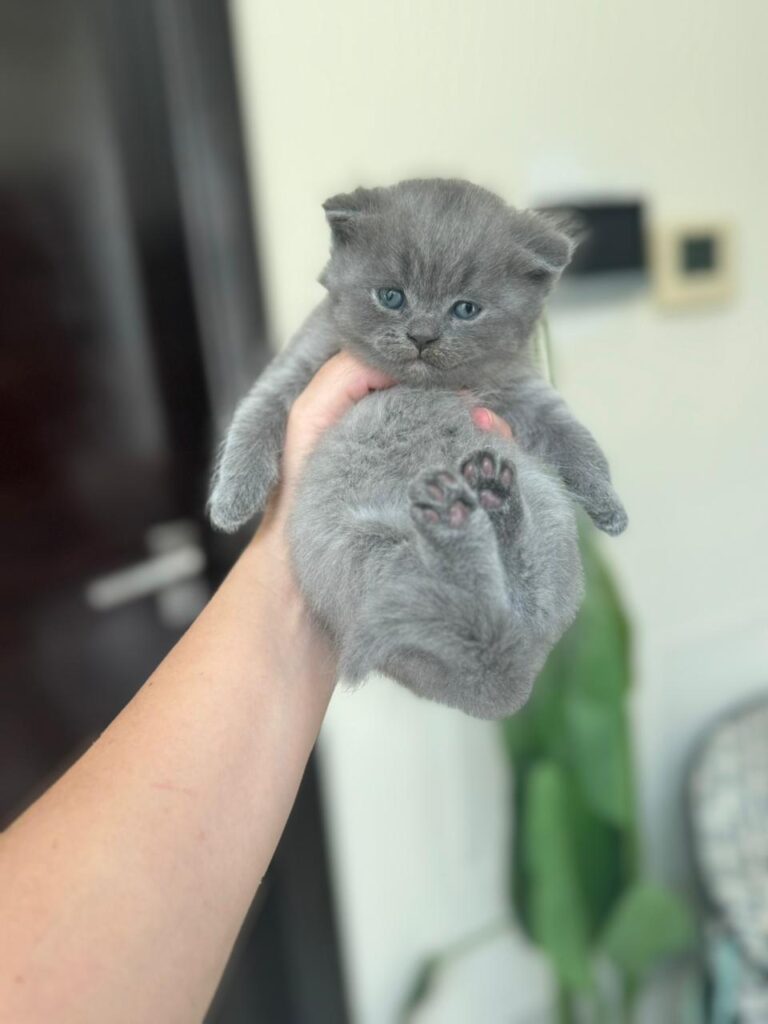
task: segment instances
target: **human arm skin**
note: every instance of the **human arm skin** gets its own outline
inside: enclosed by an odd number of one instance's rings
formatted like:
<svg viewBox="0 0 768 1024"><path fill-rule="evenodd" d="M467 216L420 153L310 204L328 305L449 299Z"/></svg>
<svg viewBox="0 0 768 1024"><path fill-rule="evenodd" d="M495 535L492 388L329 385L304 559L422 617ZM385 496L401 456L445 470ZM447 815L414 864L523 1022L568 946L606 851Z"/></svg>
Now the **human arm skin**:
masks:
<svg viewBox="0 0 768 1024"><path fill-rule="evenodd" d="M203 1019L243 920L283 830L334 685L335 655L308 617L290 570L284 531L293 487L304 459L319 435L370 390L391 382L342 353L324 366L294 405L289 418L281 484L256 535L205 610L130 703L82 757L0 837L0 1023L12 1024L192 1024ZM476 409L472 413L478 428L510 433L488 410Z"/></svg>
<svg viewBox="0 0 768 1024"><path fill-rule="evenodd" d="M0 838L0 1021L17 1024L59 1022L195 1022L203 1017L247 909L282 831L333 685L333 662L321 639L307 628L305 615L286 577L279 550L265 534L249 547L202 615L127 707L77 763Z"/></svg>
<svg viewBox="0 0 768 1024"><path fill-rule="evenodd" d="M0 1020L5 1024L117 1024L153 1021L186 1024L203 1019L245 915L270 860L290 810L335 681L335 657L307 615L292 579L284 537L291 492L303 458L319 433L372 389L389 384L381 373L365 369L348 356L340 356L324 367L295 404L290 417L281 485L257 534L202 614L125 709L68 772L0 836Z"/></svg>

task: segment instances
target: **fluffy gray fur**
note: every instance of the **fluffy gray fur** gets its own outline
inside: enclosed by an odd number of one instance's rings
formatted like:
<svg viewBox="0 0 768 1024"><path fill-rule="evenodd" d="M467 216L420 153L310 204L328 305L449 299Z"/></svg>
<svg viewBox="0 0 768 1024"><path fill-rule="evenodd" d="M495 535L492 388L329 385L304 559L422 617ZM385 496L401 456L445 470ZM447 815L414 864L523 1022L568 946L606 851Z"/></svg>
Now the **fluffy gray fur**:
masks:
<svg viewBox="0 0 768 1024"><path fill-rule="evenodd" d="M626 514L612 486L607 460L592 436L533 366L529 342L546 296L571 257L573 244L567 234L534 212L516 210L479 186L456 180L417 180L335 196L323 205L332 231L332 256L320 279L328 293L288 346L273 361L237 409L214 474L209 514L215 526L231 532L262 510L278 476L287 417L291 404L320 366L342 347L395 378L399 385L367 397L323 437L306 464L290 526L296 575L312 611L338 644L342 677L356 684L373 671L384 672L418 694L487 719L511 714L523 704L549 651L575 616L584 590L572 498L581 503L599 528L614 535L626 528ZM511 424L514 443L477 430L470 417L470 404L487 405ZM381 288L401 289L407 297L401 309L385 309L376 298ZM477 318L462 322L450 311L462 299L481 306Z"/></svg>

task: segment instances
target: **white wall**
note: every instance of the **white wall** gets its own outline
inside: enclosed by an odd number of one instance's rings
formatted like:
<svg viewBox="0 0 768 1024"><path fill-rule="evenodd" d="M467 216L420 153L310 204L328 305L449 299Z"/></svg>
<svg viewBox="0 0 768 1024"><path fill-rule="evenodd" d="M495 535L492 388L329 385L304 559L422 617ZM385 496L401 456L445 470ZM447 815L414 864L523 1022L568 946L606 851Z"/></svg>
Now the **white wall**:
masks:
<svg viewBox="0 0 768 1024"><path fill-rule="evenodd" d="M318 204L335 191L421 173L467 176L520 203L560 192L627 191L648 196L657 219L699 214L732 221L738 235L739 297L722 309L663 315L646 291L552 310L559 386L608 451L633 521L626 536L607 545L634 617L638 637L635 719L650 864L668 880L685 881L679 810L680 769L693 737L721 706L768 684L768 472L768 286L768 138L765 120L765 41L768 36L768 5L759 0L727 5L713 0L536 0L427 0L382 4L354 0L232 0L260 231L275 338L282 343L321 293L314 281L326 255L326 230ZM323 757L344 941L356 1024L390 1024L418 955L497 917L504 900L503 842L509 800L493 727L417 701L380 680L354 696L338 695L324 735ZM483 1021L507 1020L546 988L523 955L505 953L492 974L480 972L438 1019Z"/></svg>

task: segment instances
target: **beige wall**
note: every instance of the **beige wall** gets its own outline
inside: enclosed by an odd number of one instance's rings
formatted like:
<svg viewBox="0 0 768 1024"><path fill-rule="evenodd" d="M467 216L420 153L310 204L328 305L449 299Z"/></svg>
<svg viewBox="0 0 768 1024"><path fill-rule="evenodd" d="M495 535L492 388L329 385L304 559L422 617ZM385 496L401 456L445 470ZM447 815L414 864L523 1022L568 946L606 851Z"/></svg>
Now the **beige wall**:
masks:
<svg viewBox="0 0 768 1024"><path fill-rule="evenodd" d="M681 766L694 734L721 706L768 683L768 472L768 197L768 139L765 117L768 5L758 0L727 5L713 0L537 0L427 0L384 4L345 0L232 0L262 245L275 339L282 343L321 292L315 280L326 253L326 232L319 205L327 195L358 184L385 183L412 174L465 175L522 204L560 192L626 192L646 195L658 221L698 214L734 223L739 263L738 297L724 308L664 315L645 291L556 306L552 315L559 386L604 443L633 520L628 535L607 545L638 627L638 670L635 717L651 866L671 880L685 879L678 797ZM504 900L503 840L508 800L492 727L418 702L378 681L354 697L340 695L327 725L323 754L351 995L359 1024L389 1024L418 954L457 936L496 915ZM501 952L498 970L466 975L440 1021L468 1020L462 999L480 1021L509 1020L510 1006L537 1001L543 984L526 960Z"/></svg>

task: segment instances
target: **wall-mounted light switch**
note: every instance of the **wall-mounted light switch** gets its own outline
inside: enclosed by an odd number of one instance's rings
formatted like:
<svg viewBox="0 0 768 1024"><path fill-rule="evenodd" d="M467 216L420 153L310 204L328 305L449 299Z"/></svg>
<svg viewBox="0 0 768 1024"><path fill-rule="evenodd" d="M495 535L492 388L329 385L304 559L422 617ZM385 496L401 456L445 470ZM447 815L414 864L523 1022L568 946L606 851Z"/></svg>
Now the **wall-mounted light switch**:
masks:
<svg viewBox="0 0 768 1024"><path fill-rule="evenodd" d="M702 221L660 225L653 231L652 269L656 297L660 304L672 308L682 308L726 301L733 296L735 283L732 229L728 224Z"/></svg>

